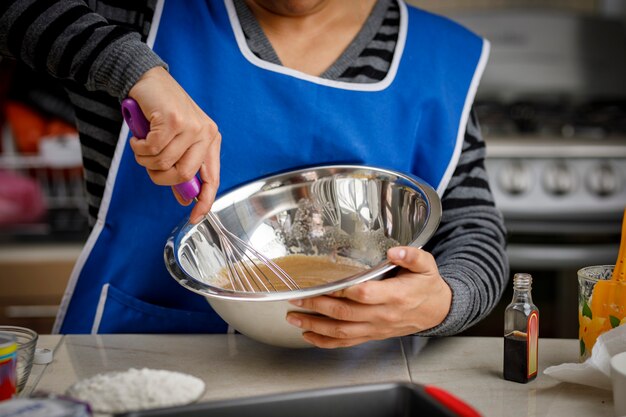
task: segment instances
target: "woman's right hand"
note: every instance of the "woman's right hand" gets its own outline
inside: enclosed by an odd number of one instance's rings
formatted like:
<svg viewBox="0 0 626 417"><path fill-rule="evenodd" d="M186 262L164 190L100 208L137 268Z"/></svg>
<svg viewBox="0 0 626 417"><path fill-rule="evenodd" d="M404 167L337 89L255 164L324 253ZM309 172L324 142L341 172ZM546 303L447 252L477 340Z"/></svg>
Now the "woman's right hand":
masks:
<svg viewBox="0 0 626 417"><path fill-rule="evenodd" d="M136 100L150 124L150 131L145 140L140 140L134 137L129 142L139 164L146 168L151 179L155 184L172 186L191 180L199 171L202 182L201 190L197 202L190 215L191 223L198 223L209 210L214 200L219 185L220 153L221 135L215 122L209 118L165 69L161 67L155 67L144 74L131 89L128 95ZM192 202L186 201L172 188L177 200L185 206Z"/></svg>

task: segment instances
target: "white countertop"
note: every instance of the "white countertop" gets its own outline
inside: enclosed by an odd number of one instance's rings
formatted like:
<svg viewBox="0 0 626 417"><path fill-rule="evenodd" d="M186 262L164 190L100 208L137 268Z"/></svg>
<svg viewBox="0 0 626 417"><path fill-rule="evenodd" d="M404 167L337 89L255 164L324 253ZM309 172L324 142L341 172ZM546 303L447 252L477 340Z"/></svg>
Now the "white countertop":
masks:
<svg viewBox="0 0 626 417"><path fill-rule="evenodd" d="M579 385L559 382L542 373L546 367L566 362L576 362L578 357L578 341L573 339L541 339L539 345L539 373L537 379L527 385L502 380L503 342L502 338L456 337L431 339L425 344L424 339L410 337L370 343L352 348L333 350L311 349L290 350L263 345L240 335L79 335L57 336L42 335L38 347L55 348L54 361L48 365L35 365L22 396L35 390L62 394L74 382L101 372L145 367L190 373L204 380L208 388L200 401L207 401L319 388L383 382L411 382L438 386L465 401L485 416L568 416L613 416L612 392Z"/></svg>

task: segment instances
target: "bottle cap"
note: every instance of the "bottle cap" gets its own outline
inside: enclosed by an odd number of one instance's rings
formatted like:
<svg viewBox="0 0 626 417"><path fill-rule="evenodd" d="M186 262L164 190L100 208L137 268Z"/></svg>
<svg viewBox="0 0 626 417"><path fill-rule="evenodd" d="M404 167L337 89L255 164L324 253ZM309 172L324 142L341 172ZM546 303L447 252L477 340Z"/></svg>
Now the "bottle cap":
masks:
<svg viewBox="0 0 626 417"><path fill-rule="evenodd" d="M43 348L38 348L35 350L33 362L35 364L43 365L52 362L53 358L53 352L51 349Z"/></svg>

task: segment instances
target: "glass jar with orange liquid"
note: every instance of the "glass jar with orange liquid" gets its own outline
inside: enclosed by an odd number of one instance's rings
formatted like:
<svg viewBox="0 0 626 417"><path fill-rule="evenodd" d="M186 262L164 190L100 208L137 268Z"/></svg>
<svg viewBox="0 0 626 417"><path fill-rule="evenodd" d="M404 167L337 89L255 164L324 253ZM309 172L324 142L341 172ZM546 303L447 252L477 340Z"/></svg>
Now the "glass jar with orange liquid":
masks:
<svg viewBox="0 0 626 417"><path fill-rule="evenodd" d="M614 268L612 264L586 267L579 270L578 275L579 290L578 295L579 340L580 344L580 362L584 361L591 356L592 349L599 335L626 323L626 304L619 294L626 294L626 280L611 280ZM606 280L603 293L594 292L597 283L602 280Z"/></svg>

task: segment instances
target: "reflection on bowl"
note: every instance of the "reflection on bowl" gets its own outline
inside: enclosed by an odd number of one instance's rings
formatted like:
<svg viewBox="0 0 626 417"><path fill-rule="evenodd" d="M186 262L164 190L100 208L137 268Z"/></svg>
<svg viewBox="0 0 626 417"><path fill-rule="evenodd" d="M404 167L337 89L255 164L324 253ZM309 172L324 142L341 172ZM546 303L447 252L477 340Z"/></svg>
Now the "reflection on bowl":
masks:
<svg viewBox="0 0 626 417"><path fill-rule="evenodd" d="M226 288L220 272L226 263L217 233L207 220L195 225L186 223L174 230L165 248L166 265L172 276L184 287L204 296L219 315L236 330L262 342L281 346L298 347L310 346L301 338L301 330L285 322L286 311L299 310L286 300L310 297L338 290L367 280L383 278L395 267L386 260L386 252L389 247L400 245L423 246L437 229L441 216L440 198L428 184L413 176L375 167L342 165L304 169L268 177L240 187L220 197L214 204L212 210L226 228L269 258L274 259L292 255L312 255L345 259L367 267L363 271L342 279L313 287L290 291L268 292L243 292Z"/></svg>
<svg viewBox="0 0 626 417"><path fill-rule="evenodd" d="M0 333L6 333L15 336L18 347L17 352L17 391L18 393L22 391L29 377L32 367L36 345L38 338L38 334L33 330L26 328L14 326L0 326Z"/></svg>

